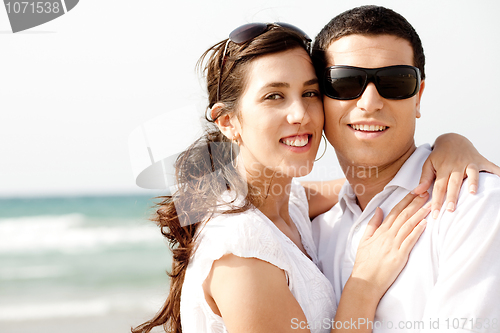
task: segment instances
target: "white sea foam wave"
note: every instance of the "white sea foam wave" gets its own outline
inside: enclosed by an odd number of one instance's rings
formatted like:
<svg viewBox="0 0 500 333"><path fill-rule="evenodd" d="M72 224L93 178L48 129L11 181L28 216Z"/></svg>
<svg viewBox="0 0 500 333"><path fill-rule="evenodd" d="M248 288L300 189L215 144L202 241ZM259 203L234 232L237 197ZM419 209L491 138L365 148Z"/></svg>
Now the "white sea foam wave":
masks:
<svg viewBox="0 0 500 333"><path fill-rule="evenodd" d="M0 321L10 321L31 320L64 317L80 317L105 315L110 309L110 304L104 300L89 300L91 301L73 302L66 302L47 304L26 304L0 307Z"/></svg>
<svg viewBox="0 0 500 333"><path fill-rule="evenodd" d="M76 214L56 215L26 216L21 217L5 218L0 218L0 234L11 232L38 232L47 230L51 231L58 230L62 230L78 226L83 224L85 220L85 215L74 213Z"/></svg>
<svg viewBox="0 0 500 333"><path fill-rule="evenodd" d="M48 319L74 317L85 317L104 316L113 313L130 313L136 311L147 311L153 314L157 309L157 305L153 305L151 301L143 299L141 300L136 299L130 300L111 298L98 298L94 299L43 303L29 303L20 304L0 305L0 322L15 321L22 321Z"/></svg>
<svg viewBox="0 0 500 333"><path fill-rule="evenodd" d="M50 278L68 275L69 269L58 266L42 265L44 266L36 266L14 267L0 267L0 281L11 280L24 280L46 278Z"/></svg>
<svg viewBox="0 0 500 333"><path fill-rule="evenodd" d="M85 224L85 216L78 214L68 214L70 215L24 217L18 218L0 219L0 254L10 254L22 252L58 251L67 252L75 252L91 250L101 247L107 247L122 243L161 242L162 237L155 225L145 225L89 226Z"/></svg>

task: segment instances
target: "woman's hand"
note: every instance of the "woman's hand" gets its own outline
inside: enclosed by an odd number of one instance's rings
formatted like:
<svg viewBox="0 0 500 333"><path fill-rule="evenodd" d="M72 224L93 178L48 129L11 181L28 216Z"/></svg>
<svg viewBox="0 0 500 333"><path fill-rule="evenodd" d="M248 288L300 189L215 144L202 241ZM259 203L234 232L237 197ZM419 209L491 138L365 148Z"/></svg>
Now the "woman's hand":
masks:
<svg viewBox="0 0 500 333"><path fill-rule="evenodd" d="M352 273L344 287L335 318L335 322L348 323L354 318L364 318L366 323L374 321L375 312L379 302L382 297L398 276L406 264L410 252L425 228L426 222L424 218L430 211L430 202L421 208L428 199L430 195L426 192L421 196L410 193L397 205L391 211L382 223L383 211L378 207L374 216L369 222L359 245ZM356 332L365 333L372 332L372 327L367 326L359 326ZM331 332L352 332L351 327L342 327L338 329L332 329Z"/></svg>
<svg viewBox="0 0 500 333"><path fill-rule="evenodd" d="M422 174L420 180L420 184L412 191L417 194L421 194L428 190L435 179L432 195L432 214L433 218L437 217L442 206L446 193L446 209L454 212L464 178L468 177L468 188L469 192L474 194L477 192L479 173L481 171L489 172L500 176L500 167L494 164L489 161L479 153L468 139L460 135L452 133L448 133L440 136L436 140L434 149L424 164Z"/></svg>
<svg viewBox="0 0 500 333"><path fill-rule="evenodd" d="M378 301L395 280L406 264L410 252L424 230L426 225L425 217L430 213L430 203L422 207L429 197L427 192L420 197L410 193L397 205L391 211L382 223L383 211L378 207L374 216L369 223L359 245L351 278L357 280L366 285L366 292Z"/></svg>

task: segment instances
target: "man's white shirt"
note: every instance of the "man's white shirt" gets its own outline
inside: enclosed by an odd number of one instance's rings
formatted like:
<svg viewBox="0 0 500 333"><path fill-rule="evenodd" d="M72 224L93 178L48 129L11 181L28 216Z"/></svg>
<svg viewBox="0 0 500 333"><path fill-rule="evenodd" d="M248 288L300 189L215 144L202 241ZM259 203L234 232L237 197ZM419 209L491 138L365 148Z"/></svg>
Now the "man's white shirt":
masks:
<svg viewBox="0 0 500 333"><path fill-rule="evenodd" d="M448 212L443 206L437 219L427 216L427 226L411 253L407 265L379 303L374 322L374 333L391 332L500 332L500 177L481 172L477 194L469 194L465 181L461 191L455 212ZM343 287L351 274L358 246L367 224L375 212L376 207L380 207L386 216L394 206L418 185L423 164L430 153L430 145L424 145L417 148L388 185L370 201L363 212L357 204L353 189L347 181L339 194L339 203L329 211L313 220L313 231L318 250L320 268L333 285L338 305Z"/></svg>

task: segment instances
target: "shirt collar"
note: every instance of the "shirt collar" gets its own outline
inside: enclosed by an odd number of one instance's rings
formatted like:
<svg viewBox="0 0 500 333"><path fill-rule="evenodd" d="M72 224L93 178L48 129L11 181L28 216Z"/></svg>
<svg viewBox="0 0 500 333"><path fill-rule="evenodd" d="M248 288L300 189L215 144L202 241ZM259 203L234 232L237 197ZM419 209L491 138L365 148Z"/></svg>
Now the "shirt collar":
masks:
<svg viewBox="0 0 500 333"><path fill-rule="evenodd" d="M431 148L429 144L425 144L418 147L413 153L405 162L396 175L385 187L384 189L395 186L404 188L409 191L413 190L414 188L418 186L419 182L422 172L422 168L425 161L431 152Z"/></svg>
<svg viewBox="0 0 500 333"><path fill-rule="evenodd" d="M409 192L418 186L422 170L423 164L431 152L431 146L428 144L423 144L416 149L399 170L395 177L384 187L384 191L389 188L396 187L401 187L405 189ZM346 180L339 194L339 203L342 210L344 212L348 202L355 203L356 199L355 193L350 183Z"/></svg>

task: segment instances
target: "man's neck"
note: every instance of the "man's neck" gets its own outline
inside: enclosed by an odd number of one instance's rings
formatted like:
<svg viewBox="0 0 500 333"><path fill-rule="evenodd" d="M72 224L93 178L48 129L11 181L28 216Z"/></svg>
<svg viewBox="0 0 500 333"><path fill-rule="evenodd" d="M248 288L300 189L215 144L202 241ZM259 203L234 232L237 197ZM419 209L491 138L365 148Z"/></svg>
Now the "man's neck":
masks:
<svg viewBox="0 0 500 333"><path fill-rule="evenodd" d="M347 164L339 161L348 181L349 181L356 196L359 207L364 210L373 197L382 192L385 186L394 178L408 158L412 155L416 148L413 144L400 158L388 164L376 166L358 166L351 164Z"/></svg>

